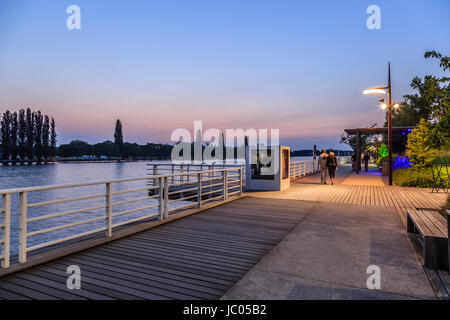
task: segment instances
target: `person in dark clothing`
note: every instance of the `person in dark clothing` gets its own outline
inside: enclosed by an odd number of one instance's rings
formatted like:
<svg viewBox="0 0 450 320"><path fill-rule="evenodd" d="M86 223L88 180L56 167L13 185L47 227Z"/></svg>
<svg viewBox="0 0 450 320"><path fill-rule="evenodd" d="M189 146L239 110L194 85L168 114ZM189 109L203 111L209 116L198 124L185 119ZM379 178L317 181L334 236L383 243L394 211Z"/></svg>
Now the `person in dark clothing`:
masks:
<svg viewBox="0 0 450 320"><path fill-rule="evenodd" d="M331 180L331 184L333 185L335 180L335 173L338 167L337 160L336 156L335 156L334 152L330 152L329 156L327 158L327 162L326 164L328 168L329 175Z"/></svg>
<svg viewBox="0 0 450 320"><path fill-rule="evenodd" d="M357 157L356 153L352 153L354 154L351 156L352 167L351 172L356 172L357 170Z"/></svg>
<svg viewBox="0 0 450 320"><path fill-rule="evenodd" d="M363 159L365 167L365 171L368 172L368 166L370 158L370 155L366 152L364 155Z"/></svg>

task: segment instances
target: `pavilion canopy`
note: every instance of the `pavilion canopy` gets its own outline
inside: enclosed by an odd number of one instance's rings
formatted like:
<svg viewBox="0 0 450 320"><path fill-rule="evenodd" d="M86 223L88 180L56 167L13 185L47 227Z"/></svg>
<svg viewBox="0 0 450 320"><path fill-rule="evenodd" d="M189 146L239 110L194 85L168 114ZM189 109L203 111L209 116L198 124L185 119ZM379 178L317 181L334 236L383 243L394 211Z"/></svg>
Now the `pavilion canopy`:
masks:
<svg viewBox="0 0 450 320"><path fill-rule="evenodd" d="M371 135L388 134L388 128L386 127L379 128L373 127L375 128L365 128L347 129L343 130L349 135L356 135L356 146L355 151L357 158L357 175L361 170L361 146L360 141L361 143L361 135ZM392 127L392 134L401 134L405 135L411 132L411 130L417 128L413 126L408 127Z"/></svg>
<svg viewBox="0 0 450 320"><path fill-rule="evenodd" d="M347 134L352 135L356 135L359 131L359 133L364 135L377 134L386 134L388 133L388 129L387 127L383 127L381 128L366 128L346 129L344 130ZM412 131L411 130L417 128L414 126L405 127L407 126L403 127L392 127L392 133L395 134L401 134L404 132L408 133Z"/></svg>

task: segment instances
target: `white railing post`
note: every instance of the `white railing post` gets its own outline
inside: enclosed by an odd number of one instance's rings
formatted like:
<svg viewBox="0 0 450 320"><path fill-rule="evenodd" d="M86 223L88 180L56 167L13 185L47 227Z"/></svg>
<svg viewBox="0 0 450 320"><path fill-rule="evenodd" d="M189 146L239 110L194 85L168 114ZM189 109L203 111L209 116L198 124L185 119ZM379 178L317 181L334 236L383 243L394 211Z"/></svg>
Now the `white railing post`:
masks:
<svg viewBox="0 0 450 320"><path fill-rule="evenodd" d="M174 175L175 173L175 166L176 165L172 164L171 173L172 171L172 184L174 184L175 180L174 181L175 177Z"/></svg>
<svg viewBox="0 0 450 320"><path fill-rule="evenodd" d="M214 173L213 169L214 171L214 163L211 167L210 165L210 170L209 174L210 178L210 188L209 193L210 191L209 197L212 198L213 196L213 185Z"/></svg>
<svg viewBox="0 0 450 320"><path fill-rule="evenodd" d="M183 177L184 170L184 166L182 165L180 165L180 182L183 183L184 181L184 175Z"/></svg>
<svg viewBox="0 0 450 320"><path fill-rule="evenodd" d="M106 183L106 198L105 196L106 204L106 226L107 230L106 231L106 236L111 238L112 234L112 188L111 183Z"/></svg>
<svg viewBox="0 0 450 320"><path fill-rule="evenodd" d="M169 192L169 188L168 177L164 177L164 218L168 218L168 208Z"/></svg>
<svg viewBox="0 0 450 320"><path fill-rule="evenodd" d="M223 198L225 202L228 198L228 172L225 170L222 175L223 181Z"/></svg>
<svg viewBox="0 0 450 320"><path fill-rule="evenodd" d="M27 207L28 209L27 200L27 192L21 192L20 195L20 205L19 228L19 262L21 263L25 263L27 259Z"/></svg>
<svg viewBox="0 0 450 320"><path fill-rule="evenodd" d="M157 176L158 174L158 167L157 165L153 165L153 176ZM156 186L156 180L158 180L154 178L153 181L153 186Z"/></svg>
<svg viewBox="0 0 450 320"><path fill-rule="evenodd" d="M163 195L164 197L164 190L163 179L161 176L159 179L159 214L160 212L159 220L163 220L164 218L164 200ZM173 180L173 177L172 178Z"/></svg>
<svg viewBox="0 0 450 320"><path fill-rule="evenodd" d="M1 264L2 268L8 268L10 265L10 219L11 205L10 207L11 201L11 194L4 194L2 203L3 207L3 234L3 240L2 251L3 259Z"/></svg>
<svg viewBox="0 0 450 320"><path fill-rule="evenodd" d="M200 173L198 173L198 186L199 184L198 193L198 208L201 208L202 198L202 174Z"/></svg>
<svg viewBox="0 0 450 320"><path fill-rule="evenodd" d="M240 182L240 195L242 195L243 191L243 167L239 168L239 172L240 178L239 176Z"/></svg>

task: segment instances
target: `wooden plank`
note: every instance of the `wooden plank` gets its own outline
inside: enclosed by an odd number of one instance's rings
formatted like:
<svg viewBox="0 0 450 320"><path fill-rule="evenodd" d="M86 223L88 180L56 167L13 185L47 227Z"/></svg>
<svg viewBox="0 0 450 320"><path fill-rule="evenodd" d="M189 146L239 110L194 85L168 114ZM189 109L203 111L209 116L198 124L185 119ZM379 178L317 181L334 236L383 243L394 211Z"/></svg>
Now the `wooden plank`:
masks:
<svg viewBox="0 0 450 320"><path fill-rule="evenodd" d="M422 222L423 220L423 222L429 230L430 232L427 236L437 237L441 237L445 236L443 234L434 224L422 210L418 210L420 211L417 211L417 215Z"/></svg>
<svg viewBox="0 0 450 320"><path fill-rule="evenodd" d="M441 216L438 212L422 210L423 215L430 221L430 223L434 225L438 231L442 236L443 237L447 237L447 223L446 219Z"/></svg>
<svg viewBox="0 0 450 320"><path fill-rule="evenodd" d="M0 283L0 289L8 290L9 291L18 294L22 295L30 299L43 300L59 300L59 299L53 296L39 291L32 288L25 287L21 285L18 285L9 281L9 279L3 279Z"/></svg>
<svg viewBox="0 0 450 320"><path fill-rule="evenodd" d="M66 286L66 282L63 282L61 288L54 288L54 286L50 285L44 281L35 279L37 277L31 278L24 274L19 274L13 277L9 277L7 280L9 282L17 285L24 288L27 288L48 294L53 297L57 297L61 299L74 300L86 300L83 298L70 292L69 291Z"/></svg>
<svg viewBox="0 0 450 320"><path fill-rule="evenodd" d="M428 227L424 221L422 221L421 216L414 210L408 210L407 214L408 214L416 226L417 229L420 233L422 237L432 235L432 232Z"/></svg>
<svg viewBox="0 0 450 320"><path fill-rule="evenodd" d="M171 279L178 279L182 278L185 281L191 283L200 283L204 286L208 286L212 288L229 288L234 282L232 281L219 279L203 274L195 274L182 270L169 269L164 267L160 267L155 265L150 265L128 259L121 258L117 258L110 256L101 254L97 252L93 254L86 253L83 257L87 257L95 259L105 264L118 265L127 266L127 268L136 268L137 270L141 270L148 271L155 274L161 274L161 276L169 277Z"/></svg>
<svg viewBox="0 0 450 320"><path fill-rule="evenodd" d="M84 263L79 263L82 270L83 278L83 283L94 280L97 281L104 281L108 287L112 287L121 292L145 299L155 299L159 300L176 299L199 299L196 297L171 291L157 287L157 282L150 282L154 285L149 285L150 281L141 280L137 282L135 277L130 277L125 274L109 271L108 273L102 272L102 269L93 268ZM55 269L58 269L64 271L68 266L60 261L56 261L51 264Z"/></svg>
<svg viewBox="0 0 450 320"><path fill-rule="evenodd" d="M82 258L76 258L76 261L72 258L62 261L62 262L66 263L82 261L84 263L97 268L104 269L106 272L113 271L136 277L138 279L142 278L147 281L151 280L159 283L170 285L176 287L184 288L204 293L215 296L221 296L227 288L225 287L215 288L211 287L209 283L204 284L198 281L192 282L186 281L186 278L180 277L174 279L171 275L170 277L163 273L155 273L154 271L141 268L134 268L129 265L110 265L109 261L100 260L92 258L83 255Z"/></svg>

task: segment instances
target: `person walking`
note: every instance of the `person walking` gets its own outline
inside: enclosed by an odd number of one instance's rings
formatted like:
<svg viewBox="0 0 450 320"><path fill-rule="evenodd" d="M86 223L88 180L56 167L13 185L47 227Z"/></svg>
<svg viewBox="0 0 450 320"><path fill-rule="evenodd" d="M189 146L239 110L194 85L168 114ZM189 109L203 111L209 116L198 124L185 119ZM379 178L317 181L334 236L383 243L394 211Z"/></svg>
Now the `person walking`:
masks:
<svg viewBox="0 0 450 320"><path fill-rule="evenodd" d="M322 153L319 157L318 162L318 167L320 168L321 174L321 184L327 184L327 162L328 154L327 154L325 149L322 149Z"/></svg>
<svg viewBox="0 0 450 320"><path fill-rule="evenodd" d="M356 153L352 153L354 154L351 156L352 167L351 172L356 172L357 170L357 157Z"/></svg>
<svg viewBox="0 0 450 320"><path fill-rule="evenodd" d="M331 180L331 185L334 185L335 178L335 174L338 167L337 160L335 155L334 152L330 152L329 156L328 156L326 161L326 165L328 168L329 175Z"/></svg>
<svg viewBox="0 0 450 320"><path fill-rule="evenodd" d="M365 167L365 172L368 172L368 168L370 157L370 156L367 151L364 155L363 159Z"/></svg>

